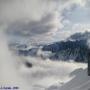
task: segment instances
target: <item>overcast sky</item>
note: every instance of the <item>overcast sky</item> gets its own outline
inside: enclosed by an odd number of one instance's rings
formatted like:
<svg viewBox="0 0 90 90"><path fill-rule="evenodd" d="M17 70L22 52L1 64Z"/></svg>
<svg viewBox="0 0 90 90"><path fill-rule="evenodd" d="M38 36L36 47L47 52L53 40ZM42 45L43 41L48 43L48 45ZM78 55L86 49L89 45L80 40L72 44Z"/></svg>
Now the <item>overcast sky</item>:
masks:
<svg viewBox="0 0 90 90"><path fill-rule="evenodd" d="M23 38L33 42L42 42L51 41L55 41L63 39L67 37L71 34L77 32L83 32L86 30L90 31L89 28L90 30L90 1L88 0L0 0L0 26L2 30L2 27L6 27L4 29L8 31L9 32L14 32L13 39L18 40ZM20 39L17 39L18 38Z"/></svg>

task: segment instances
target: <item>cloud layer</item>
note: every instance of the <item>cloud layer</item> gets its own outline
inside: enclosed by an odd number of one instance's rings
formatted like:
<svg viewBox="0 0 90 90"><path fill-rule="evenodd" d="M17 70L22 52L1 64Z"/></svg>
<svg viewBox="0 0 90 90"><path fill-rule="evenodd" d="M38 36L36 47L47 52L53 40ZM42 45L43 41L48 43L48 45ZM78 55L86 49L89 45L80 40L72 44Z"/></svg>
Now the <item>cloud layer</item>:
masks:
<svg viewBox="0 0 90 90"><path fill-rule="evenodd" d="M35 42L53 40L53 36L57 37L58 34L58 39L60 35L61 37L61 32L66 30L66 34L68 29L70 32L76 25L78 23L82 24L82 22L88 23L89 14L88 16L89 9L89 5L88 0L32 0L34 1L30 0L0 0L0 22L1 26L3 24L7 26L7 30L11 31L11 32L13 31L19 35L19 36L28 37L29 37L30 40Z"/></svg>

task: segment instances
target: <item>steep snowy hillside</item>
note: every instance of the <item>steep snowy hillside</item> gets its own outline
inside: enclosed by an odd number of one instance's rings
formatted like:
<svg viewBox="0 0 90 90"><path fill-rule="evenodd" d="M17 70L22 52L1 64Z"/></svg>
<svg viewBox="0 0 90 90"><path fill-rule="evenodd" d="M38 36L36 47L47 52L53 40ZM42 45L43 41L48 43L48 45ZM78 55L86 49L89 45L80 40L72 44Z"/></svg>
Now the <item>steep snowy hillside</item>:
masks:
<svg viewBox="0 0 90 90"><path fill-rule="evenodd" d="M73 80L70 80L70 81L66 83L61 86L60 85L56 86L52 86L47 89L48 90L89 90L90 88L90 77L88 76L87 75L87 69L77 69L73 71L70 75L71 76L75 76L71 79Z"/></svg>

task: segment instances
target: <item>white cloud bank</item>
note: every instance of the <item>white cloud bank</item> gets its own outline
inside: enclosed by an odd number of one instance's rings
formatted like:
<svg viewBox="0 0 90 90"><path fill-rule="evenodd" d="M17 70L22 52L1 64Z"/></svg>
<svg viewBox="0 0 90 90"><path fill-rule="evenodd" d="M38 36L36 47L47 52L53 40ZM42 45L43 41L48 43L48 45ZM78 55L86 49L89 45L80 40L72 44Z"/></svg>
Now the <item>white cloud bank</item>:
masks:
<svg viewBox="0 0 90 90"><path fill-rule="evenodd" d="M17 31L24 36L30 35L28 36L31 38L28 38L32 40L31 41L37 42L42 41L53 40L52 36L56 34L57 37L56 31L57 32L62 32L63 27L66 27L63 22L63 19L65 22L64 16L62 14L65 9L68 9L70 12L74 4L75 5L79 5L81 7L86 7L87 1L89 0L0 0L0 21L1 25L3 24L9 27L7 28L14 31Z"/></svg>

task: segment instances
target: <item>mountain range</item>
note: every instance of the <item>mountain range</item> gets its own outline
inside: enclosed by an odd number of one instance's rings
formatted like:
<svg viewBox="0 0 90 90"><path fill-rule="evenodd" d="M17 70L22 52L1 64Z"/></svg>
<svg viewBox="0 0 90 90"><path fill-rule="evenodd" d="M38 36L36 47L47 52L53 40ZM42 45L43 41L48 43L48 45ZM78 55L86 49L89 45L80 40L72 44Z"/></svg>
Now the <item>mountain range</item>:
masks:
<svg viewBox="0 0 90 90"><path fill-rule="evenodd" d="M73 60L71 61L82 62L87 62L88 58L88 54L90 51L89 47L88 46L87 42L90 38L90 32L85 32L83 33L79 32L81 33L76 33L72 35L68 38L66 39L68 40L62 41L54 42L50 44L48 44L36 46L32 48L27 48L29 47L25 45L24 49L22 49L19 47L23 45L21 45L17 46L20 48L17 49L18 55L31 56L35 57L39 56L44 59L50 58L48 59L53 60L58 60L69 61ZM45 54L47 53L48 55ZM51 53L48 53L49 52Z"/></svg>

